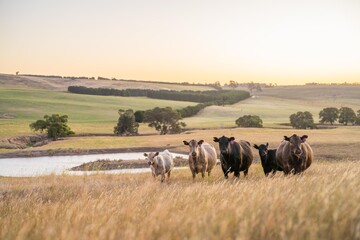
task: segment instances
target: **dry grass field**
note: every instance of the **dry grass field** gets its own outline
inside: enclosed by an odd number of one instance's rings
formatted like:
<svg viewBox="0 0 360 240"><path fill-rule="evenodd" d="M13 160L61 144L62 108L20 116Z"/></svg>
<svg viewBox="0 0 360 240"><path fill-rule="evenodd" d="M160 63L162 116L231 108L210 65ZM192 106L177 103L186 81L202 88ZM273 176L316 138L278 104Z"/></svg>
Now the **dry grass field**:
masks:
<svg viewBox="0 0 360 240"><path fill-rule="evenodd" d="M303 175L286 177L278 173L274 178L265 178L259 164L251 165L249 176L244 180L243 174L238 181L231 176L228 180L224 180L219 165L210 178L192 180L189 169L174 171L169 182L161 184L158 178L155 182L149 174L139 174L133 175L53 176L29 178L0 178L0 239L189 239L345 239L360 239L360 177L360 163L348 161L334 162L315 162Z"/></svg>
<svg viewBox="0 0 360 240"><path fill-rule="evenodd" d="M185 120L189 128L214 128L202 130L190 130L181 134L161 136L142 124L139 133L148 133L138 136L125 137L109 136L75 136L34 148L29 148L24 151L42 150L50 154L58 150L74 152L78 149L98 149L145 147L170 148L173 152L186 153L189 148L182 144L182 140L201 139L211 143L214 136L232 136L258 144L269 142L271 148L276 148L282 140L284 135L308 134L308 141L314 150L315 162L303 175L285 177L279 172L273 177L265 178L254 148L255 162L250 168L248 177L224 179L220 167L216 166L211 177L202 179L198 176L193 182L189 169L175 170L169 182L154 181L149 174L122 174L114 175L100 174L79 176L55 175L27 178L0 177L0 239L187 239L360 239L360 147L360 126L339 127L335 129L297 130L286 127L281 129L279 123L287 122L290 114L299 111L311 111L316 119L318 112L324 107L333 106L337 107L348 106L356 110L360 107L359 87L335 86L269 88L253 98L230 106L214 106L206 108L196 116ZM129 97L125 101L117 97L86 96L74 95L63 92L67 84L75 85L71 82L58 82L53 79L40 80L36 78L21 79L11 83L3 75L0 79L0 110L17 114L17 119L0 119L0 137L29 134L28 124L52 110L58 113L71 115L69 124L77 133L111 133L116 121L117 108L128 106ZM233 126L236 118L245 114L256 114L263 118L265 126L274 128L222 128ZM138 98L130 100L134 109L145 109L157 104L163 106L170 101L150 101ZM176 108L194 103L170 102ZM0 152L16 152L17 150L0 149Z"/></svg>

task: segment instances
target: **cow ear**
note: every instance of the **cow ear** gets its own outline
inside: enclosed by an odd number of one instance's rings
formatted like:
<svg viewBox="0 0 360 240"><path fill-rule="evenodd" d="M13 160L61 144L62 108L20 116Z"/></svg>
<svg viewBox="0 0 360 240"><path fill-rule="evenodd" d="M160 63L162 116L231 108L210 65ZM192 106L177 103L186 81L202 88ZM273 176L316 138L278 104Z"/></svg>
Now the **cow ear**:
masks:
<svg viewBox="0 0 360 240"><path fill-rule="evenodd" d="M213 141L215 142L219 142L219 139L217 137L213 137Z"/></svg>
<svg viewBox="0 0 360 240"><path fill-rule="evenodd" d="M306 141L308 137L307 135L304 135L300 138L302 142L306 142Z"/></svg>
<svg viewBox="0 0 360 240"><path fill-rule="evenodd" d="M255 144L252 146L256 149L259 149L259 146Z"/></svg>
<svg viewBox="0 0 360 240"><path fill-rule="evenodd" d="M290 141L290 138L286 136L284 136L284 140L286 141Z"/></svg>
<svg viewBox="0 0 360 240"><path fill-rule="evenodd" d="M183 140L184 145L189 145L189 142L188 142L184 140L184 142Z"/></svg>
<svg viewBox="0 0 360 240"><path fill-rule="evenodd" d="M159 152L156 152L154 155L154 157L159 155Z"/></svg>
<svg viewBox="0 0 360 240"><path fill-rule="evenodd" d="M198 145L201 145L204 141L205 140L200 140L198 143Z"/></svg>
<svg viewBox="0 0 360 240"><path fill-rule="evenodd" d="M234 141L236 139L234 137L230 137L229 140L230 141Z"/></svg>
<svg viewBox="0 0 360 240"><path fill-rule="evenodd" d="M147 157L149 155L146 153L144 153L144 156Z"/></svg>
<svg viewBox="0 0 360 240"><path fill-rule="evenodd" d="M267 141L266 147L270 146L269 145L269 143Z"/></svg>

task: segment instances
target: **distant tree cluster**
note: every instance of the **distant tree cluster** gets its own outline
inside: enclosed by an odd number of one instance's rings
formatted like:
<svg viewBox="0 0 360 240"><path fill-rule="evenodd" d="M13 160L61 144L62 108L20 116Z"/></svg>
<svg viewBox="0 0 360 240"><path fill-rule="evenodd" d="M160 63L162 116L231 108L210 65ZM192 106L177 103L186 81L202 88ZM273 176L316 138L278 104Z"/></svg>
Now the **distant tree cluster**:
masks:
<svg viewBox="0 0 360 240"><path fill-rule="evenodd" d="M180 114L182 118L190 117L195 115L200 111L206 107L212 105L211 101L210 103L201 103L194 106L188 106L184 108L177 110Z"/></svg>
<svg viewBox="0 0 360 240"><path fill-rule="evenodd" d="M121 109L117 112L119 113L119 117L117 125L114 128L114 133L117 135L138 135L138 131L139 123L137 122L136 121L134 113L132 109L123 110Z"/></svg>
<svg viewBox="0 0 360 240"><path fill-rule="evenodd" d="M319 113L319 123L324 124L328 123L332 125L337 121L341 124L346 125L352 124L353 125L360 125L360 110L357 111L357 115L352 108L346 107L342 107L338 109L334 107L328 107L323 109ZM295 128L304 129L309 128L311 129L316 127L314 123L313 117L311 113L307 111L303 112L299 112L295 113L290 116L290 124Z"/></svg>
<svg viewBox="0 0 360 240"><path fill-rule="evenodd" d="M263 127L263 122L261 118L259 116L255 115L245 115L243 116L238 118L235 122L238 127L254 127L259 128Z"/></svg>
<svg viewBox="0 0 360 240"><path fill-rule="evenodd" d="M295 113L290 116L290 123L293 128L300 129L311 129L315 128L314 119L313 121L313 116L310 112L306 111L302 112L300 111L296 113Z"/></svg>
<svg viewBox="0 0 360 240"><path fill-rule="evenodd" d="M68 120L68 116L66 115L53 114L50 116L46 115L44 116L44 120L37 120L36 122L32 123L29 125L30 129L34 130L35 131L46 132L49 138L53 138L51 139L56 140L60 137L63 137L75 134L70 128L67 124Z"/></svg>
<svg viewBox="0 0 360 240"><path fill-rule="evenodd" d="M156 108L149 110L145 111L144 116L144 118L143 122L148 123L148 126L151 127L155 128L156 130L160 132L160 135L180 133L182 130L186 125L184 122L180 122L181 118L182 119L180 114L176 111L169 107L162 108L156 107Z"/></svg>
<svg viewBox="0 0 360 240"><path fill-rule="evenodd" d="M360 125L360 110L357 111L357 116L353 109L348 107L342 107L338 109L334 107L327 107L320 111L319 115L320 121L320 123L329 123L332 125L337 121L342 124L345 125L352 124L356 125Z"/></svg>
<svg viewBox="0 0 360 240"><path fill-rule="evenodd" d="M157 99L161 99L179 101L189 101L202 103L206 103L211 102L216 105L232 104L244 99L250 97L249 93L245 91L232 91L228 90L212 91L192 91L186 90L182 91L166 90L137 89L124 89L102 88L89 88L82 86L69 86L67 91L74 93L83 94L98 95L113 96L136 97L142 96Z"/></svg>

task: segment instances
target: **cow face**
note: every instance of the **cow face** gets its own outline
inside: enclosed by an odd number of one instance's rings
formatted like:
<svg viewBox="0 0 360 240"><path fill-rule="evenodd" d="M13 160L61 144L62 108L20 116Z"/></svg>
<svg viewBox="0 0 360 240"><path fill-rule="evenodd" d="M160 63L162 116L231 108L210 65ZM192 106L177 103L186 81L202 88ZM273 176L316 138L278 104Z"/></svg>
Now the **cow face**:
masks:
<svg viewBox="0 0 360 240"><path fill-rule="evenodd" d="M183 140L184 145L188 145L189 147L190 153L189 151L189 156L193 157L194 158L198 157L200 153L200 150L201 144L205 141L201 140L198 142L196 140L192 140L189 142L188 142L184 140L184 142Z"/></svg>
<svg viewBox="0 0 360 240"><path fill-rule="evenodd" d="M156 158L154 157L158 156L159 152L152 152L148 154L146 153L144 153L144 157L145 156L147 161L148 161L149 166L154 165Z"/></svg>
<svg viewBox="0 0 360 240"><path fill-rule="evenodd" d="M236 139L233 137L228 138L224 136L220 137L221 138L214 137L214 142L218 142L219 144L220 153L224 155L227 155L229 152L230 146L233 142Z"/></svg>
<svg viewBox="0 0 360 240"><path fill-rule="evenodd" d="M268 142L265 146L265 144L262 144L259 146L255 144L254 143L254 148L259 150L259 153L260 157L266 157L268 153L268 144L269 146Z"/></svg>
<svg viewBox="0 0 360 240"><path fill-rule="evenodd" d="M296 156L299 157L302 153L301 144L307 139L305 138L301 139L298 135L294 134L290 137L284 136L284 140L289 142L290 144L291 153Z"/></svg>

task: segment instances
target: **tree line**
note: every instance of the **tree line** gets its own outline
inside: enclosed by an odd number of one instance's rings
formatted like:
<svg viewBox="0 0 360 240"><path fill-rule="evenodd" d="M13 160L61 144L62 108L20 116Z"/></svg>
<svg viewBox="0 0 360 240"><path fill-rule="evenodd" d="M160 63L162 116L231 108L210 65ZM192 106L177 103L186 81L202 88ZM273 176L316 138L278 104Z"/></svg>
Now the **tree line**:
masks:
<svg viewBox="0 0 360 240"><path fill-rule="evenodd" d="M169 90L163 90L141 89L124 89L102 88L90 88L83 86L69 86L68 91L72 93L83 94L95 95L112 96L135 97L140 97L140 96L152 98L157 99L172 100L177 101L189 101L203 103L212 102L217 105L224 104L232 104L249 97L251 95L245 91L223 90L215 91L195 91L185 90L181 91Z"/></svg>

